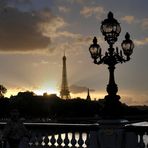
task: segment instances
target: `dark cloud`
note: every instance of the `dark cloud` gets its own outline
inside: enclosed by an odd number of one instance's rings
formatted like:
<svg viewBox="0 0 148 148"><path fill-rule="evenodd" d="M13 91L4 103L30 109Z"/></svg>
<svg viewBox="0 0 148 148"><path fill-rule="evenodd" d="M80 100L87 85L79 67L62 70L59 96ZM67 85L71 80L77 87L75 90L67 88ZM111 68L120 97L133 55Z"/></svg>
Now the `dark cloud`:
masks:
<svg viewBox="0 0 148 148"><path fill-rule="evenodd" d="M33 0L0 0L1 1L5 1L8 5L9 3L14 4L31 4L31 1Z"/></svg>
<svg viewBox="0 0 148 148"><path fill-rule="evenodd" d="M16 2L21 3L30 3L32 1L30 0L15 0Z"/></svg>
<svg viewBox="0 0 148 148"><path fill-rule="evenodd" d="M48 9L41 12L33 12L35 13L29 12L23 12L17 9L18 8L6 7L8 8L4 11L0 13L0 50L3 51L24 51L37 50L44 49L49 45L50 41L50 37L45 36L43 31L40 27L42 24L47 23L47 24L51 22L54 17L51 12L49 9L48 11Z"/></svg>
<svg viewBox="0 0 148 148"><path fill-rule="evenodd" d="M88 88L88 87L83 86L71 85L70 88L71 93L76 94L76 93L80 93L87 92ZM90 89L90 91L96 91L94 89Z"/></svg>

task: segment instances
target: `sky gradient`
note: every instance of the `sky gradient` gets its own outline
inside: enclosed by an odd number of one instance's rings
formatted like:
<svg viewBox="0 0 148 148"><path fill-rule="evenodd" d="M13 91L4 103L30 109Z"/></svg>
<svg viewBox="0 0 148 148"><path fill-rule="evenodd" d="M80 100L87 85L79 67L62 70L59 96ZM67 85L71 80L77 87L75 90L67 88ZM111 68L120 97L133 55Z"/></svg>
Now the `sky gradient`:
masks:
<svg viewBox="0 0 148 148"><path fill-rule="evenodd" d="M110 0L60 0L0 0L0 79L0 83L4 85L8 90L6 96L13 95L20 91L24 91L28 90L33 91L38 94L42 94L43 92L54 93L58 92L61 84L62 68L62 57L65 49L66 52L67 60L68 83L73 97L86 97L87 89L88 88L92 89L91 94L92 98L103 98L106 94L106 86L108 83L108 68L104 65L94 65L88 50L94 36L97 36L98 40L103 52L103 54L108 47L100 31L100 27L101 21L105 19L109 11L113 12L116 19L120 22L121 28L121 32L118 41L115 45L121 48L121 43L124 38L126 32L129 32L135 45L134 51L129 62L117 65L115 73L116 82L118 85L119 90L118 94L122 97L121 101L130 104L148 104L148 57L148 14L147 12L148 0Z"/></svg>

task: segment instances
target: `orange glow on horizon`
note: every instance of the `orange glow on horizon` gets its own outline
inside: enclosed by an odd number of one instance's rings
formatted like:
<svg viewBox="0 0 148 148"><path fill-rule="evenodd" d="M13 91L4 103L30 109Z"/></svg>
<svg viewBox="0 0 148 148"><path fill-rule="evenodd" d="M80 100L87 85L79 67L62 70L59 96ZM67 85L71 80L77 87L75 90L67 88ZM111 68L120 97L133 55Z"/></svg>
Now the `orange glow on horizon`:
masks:
<svg viewBox="0 0 148 148"><path fill-rule="evenodd" d="M55 95L59 96L59 92L60 92L58 89L57 84L54 82L45 82L45 83L41 85L38 87L26 87L22 88L24 87L20 88L9 88L8 87L7 92L4 96L6 97L10 97L11 95L15 96L16 95L20 92L24 92L28 91L33 92L37 95L43 95L44 93L51 94L57 94Z"/></svg>
<svg viewBox="0 0 148 148"><path fill-rule="evenodd" d="M44 93L51 94L57 94L55 95L59 96L59 91L57 89L53 88L43 88L41 89L32 90L24 89L18 89L20 90L16 89L12 89L8 90L6 94L4 96L9 98L11 95L15 96L16 95L20 92L31 91L35 93L37 95L43 95Z"/></svg>
<svg viewBox="0 0 148 148"><path fill-rule="evenodd" d="M104 98L105 95L107 95L103 92L90 92L90 96L92 100L95 100L96 98L96 100ZM85 99L86 99L87 95L87 90L86 92L73 94L72 92L71 94L71 98L75 98L79 97Z"/></svg>
<svg viewBox="0 0 148 148"><path fill-rule="evenodd" d="M55 95L59 96L59 91L57 89L53 88L43 88L45 89L40 89L32 91L37 95L43 95L44 93L51 94L57 94Z"/></svg>
<svg viewBox="0 0 148 148"><path fill-rule="evenodd" d="M129 105L137 105L146 104L147 99L147 95L143 93L143 96L138 96L136 92L132 91L134 92L127 91L123 91L119 93L119 94L121 98L120 102L125 103ZM40 88L32 90L28 88L29 89L25 88L16 88L8 89L7 93L4 96L9 98L12 94L14 96L18 94L18 92L24 92L30 90L28 91L32 91L37 95L44 95L42 94L46 93L50 95L51 94L55 94L60 97L60 91L55 87L41 87L43 88L38 89ZM96 92L90 92L90 95L92 100L96 100L103 99L107 94L108 93L101 91L103 92L99 91L94 91ZM84 93L75 93L77 94L70 93L72 100L73 98L77 98L79 97L85 99L86 99L87 95L87 92L82 92Z"/></svg>

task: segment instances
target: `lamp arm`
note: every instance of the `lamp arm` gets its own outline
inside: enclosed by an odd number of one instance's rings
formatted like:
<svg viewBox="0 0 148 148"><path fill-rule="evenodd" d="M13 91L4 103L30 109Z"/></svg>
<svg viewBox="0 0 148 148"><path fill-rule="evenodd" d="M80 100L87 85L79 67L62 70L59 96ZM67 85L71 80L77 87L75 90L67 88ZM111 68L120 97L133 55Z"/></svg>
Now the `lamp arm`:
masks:
<svg viewBox="0 0 148 148"><path fill-rule="evenodd" d="M114 56L116 57L117 63L121 63L121 65L124 61L124 63L130 60L130 56L125 55L124 57L121 50L120 51L120 55L117 48L115 53L114 51Z"/></svg>
<svg viewBox="0 0 148 148"><path fill-rule="evenodd" d="M109 58L109 54L106 52L104 56L102 58L102 54L99 58L100 59L94 59L94 63L98 65L102 64L106 64L107 59ZM108 65L108 64L107 63L107 65Z"/></svg>
<svg viewBox="0 0 148 148"><path fill-rule="evenodd" d="M94 59L94 63L98 65L102 64L103 62L104 64L104 61L106 57L107 56L102 57L102 54L99 59L100 60Z"/></svg>

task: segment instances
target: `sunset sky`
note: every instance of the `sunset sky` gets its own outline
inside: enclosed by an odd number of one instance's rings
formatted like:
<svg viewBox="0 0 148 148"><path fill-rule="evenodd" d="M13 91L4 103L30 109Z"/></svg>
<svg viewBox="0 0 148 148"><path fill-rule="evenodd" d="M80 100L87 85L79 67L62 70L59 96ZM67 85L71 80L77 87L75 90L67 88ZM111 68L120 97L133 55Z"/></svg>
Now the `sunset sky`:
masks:
<svg viewBox="0 0 148 148"><path fill-rule="evenodd" d="M69 0L0 0L0 83L8 89L6 96L14 95L21 91L33 91L37 94L41 94L45 92L52 93L58 93L61 84L62 68L62 57L65 49L67 58L67 63L68 83L73 97L86 97L87 89L88 88L92 89L91 94L92 98L103 98L106 93L106 86L108 83L108 70L106 65L94 65L88 50L94 36L97 36L98 40L103 52L104 53L108 46L103 37L100 31L100 27L101 21L105 19L109 11L113 12L115 18L121 23L121 33L115 46L121 47L121 43L124 38L126 32L130 32L131 38L135 42L135 47L130 61L126 63L117 65L116 68L115 75L119 90L118 94L122 97L121 101L130 104L148 104L148 14L147 10L148 6L148 0Z"/></svg>

